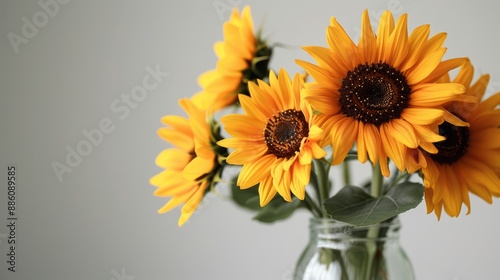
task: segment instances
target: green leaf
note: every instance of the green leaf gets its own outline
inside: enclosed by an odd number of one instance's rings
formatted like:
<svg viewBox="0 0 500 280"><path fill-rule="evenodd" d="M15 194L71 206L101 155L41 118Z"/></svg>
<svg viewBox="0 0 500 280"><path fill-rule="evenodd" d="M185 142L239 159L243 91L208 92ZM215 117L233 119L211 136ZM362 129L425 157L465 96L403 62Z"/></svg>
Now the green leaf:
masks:
<svg viewBox="0 0 500 280"><path fill-rule="evenodd" d="M288 202L280 198L281 199L273 199L270 203L263 207L261 209L254 218L255 219L261 222L267 223L271 223L288 218L295 210L301 206L302 201L296 198L293 198L292 202Z"/></svg>
<svg viewBox="0 0 500 280"><path fill-rule="evenodd" d="M421 183L404 182L393 187L384 195L378 198L374 198L361 188L353 186L347 186L342 189L334 196L328 199L324 202L324 206L327 212L333 219L358 226L363 226L377 224L415 207L422 202L424 189Z"/></svg>
<svg viewBox="0 0 500 280"><path fill-rule="evenodd" d="M258 191L258 185L244 190L240 189L236 184L236 179L233 179L231 186L231 196L233 201L239 206L249 210L257 212L255 219L261 222L270 223L288 218L297 208L303 207L307 208L308 206L305 202L295 198L290 202L285 201L282 197L278 195L273 198L266 206L262 207L260 205L260 199Z"/></svg>
<svg viewBox="0 0 500 280"><path fill-rule="evenodd" d="M257 211L261 209L260 204L259 196L257 187L252 187L248 189L241 190L236 184L236 179L233 179L231 186L231 195L234 202L238 205L242 207L250 210Z"/></svg>

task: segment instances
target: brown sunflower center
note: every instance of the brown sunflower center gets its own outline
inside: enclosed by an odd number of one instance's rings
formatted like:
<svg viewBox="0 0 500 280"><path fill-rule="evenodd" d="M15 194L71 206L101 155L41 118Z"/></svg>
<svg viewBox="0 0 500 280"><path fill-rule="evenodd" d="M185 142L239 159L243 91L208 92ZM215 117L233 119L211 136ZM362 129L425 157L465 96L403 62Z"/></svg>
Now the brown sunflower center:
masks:
<svg viewBox="0 0 500 280"><path fill-rule="evenodd" d="M393 67L385 63L380 62L375 64L360 64L352 71L348 72L339 90L340 94L339 102L343 113L366 124L369 123L379 126L393 119L399 118L404 108L408 106L411 90L404 75Z"/></svg>
<svg viewBox="0 0 500 280"><path fill-rule="evenodd" d="M279 158L286 158L288 159L294 156L296 152L300 151L301 140L309 135L309 128L304 115L301 111L297 111L293 109L288 109L269 119L268 120L264 133L265 141L268 148L268 152Z"/></svg>
<svg viewBox="0 0 500 280"><path fill-rule="evenodd" d="M443 164L447 164L451 165L457 161L466 154L469 143L469 129L466 127L458 127L451 124L447 122L443 122L439 127L439 134L446 137L446 140L440 142L434 143L434 144L438 150L438 154L430 154L430 157L436 162Z"/></svg>

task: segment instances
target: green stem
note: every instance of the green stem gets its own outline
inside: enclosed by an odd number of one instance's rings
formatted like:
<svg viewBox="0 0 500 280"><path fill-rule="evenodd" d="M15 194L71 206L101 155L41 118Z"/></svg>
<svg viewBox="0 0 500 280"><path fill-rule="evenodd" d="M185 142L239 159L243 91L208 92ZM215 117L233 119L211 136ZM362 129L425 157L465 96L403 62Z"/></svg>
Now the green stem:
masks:
<svg viewBox="0 0 500 280"><path fill-rule="evenodd" d="M371 189L371 195L376 198L380 197L382 192L383 182L383 176L381 172L380 165L378 162L373 166L372 178Z"/></svg>
<svg viewBox="0 0 500 280"><path fill-rule="evenodd" d="M340 251L336 249L331 249L335 255L335 256L338 261L341 268L341 280L348 280L349 278L347 271L348 271L346 266L342 255Z"/></svg>
<svg viewBox="0 0 500 280"><path fill-rule="evenodd" d="M392 173L391 171L391 178L389 180L389 189L396 184L398 183L396 182L400 179L401 175L400 171L396 168L395 169Z"/></svg>
<svg viewBox="0 0 500 280"><path fill-rule="evenodd" d="M351 185L350 170L350 166L348 161L343 161L342 164L343 175L344 185L345 186Z"/></svg>
<svg viewBox="0 0 500 280"><path fill-rule="evenodd" d="M367 266L365 272L365 279L370 279L370 275L373 270L373 266L374 260L376 253L377 245L375 239L378 237L380 229L378 225L374 225L369 228L367 235L367 241L366 245L367 247L367 251L369 255ZM380 168L380 164L377 162L373 167L371 188L370 192L373 197L377 198L382 195L383 183L383 176Z"/></svg>
<svg viewBox="0 0 500 280"><path fill-rule="evenodd" d="M321 209L309 195L306 191L305 200L305 202L309 205L311 206L311 210L313 215L317 217L321 217L322 215L322 211Z"/></svg>
<svg viewBox="0 0 500 280"><path fill-rule="evenodd" d="M412 175L410 174L409 174L405 172L400 174L399 175L394 181L391 185L391 187L395 186L396 185L402 180L406 180Z"/></svg>
<svg viewBox="0 0 500 280"><path fill-rule="evenodd" d="M329 166L325 168L326 165L321 162L317 161L316 162L316 163L318 179L319 186L318 184L319 191L318 196L319 194L319 199L321 206L322 206L324 202L328 197L328 174L327 170L329 170ZM322 211L322 215L325 219L329 217L326 211L323 206L321 207Z"/></svg>
<svg viewBox="0 0 500 280"><path fill-rule="evenodd" d="M310 180L313 187L317 196L319 197L320 189L319 185L320 185L317 175L316 169L317 169L314 163L315 163L314 161L311 165L312 169L311 173L311 177ZM318 202L321 204L321 201Z"/></svg>

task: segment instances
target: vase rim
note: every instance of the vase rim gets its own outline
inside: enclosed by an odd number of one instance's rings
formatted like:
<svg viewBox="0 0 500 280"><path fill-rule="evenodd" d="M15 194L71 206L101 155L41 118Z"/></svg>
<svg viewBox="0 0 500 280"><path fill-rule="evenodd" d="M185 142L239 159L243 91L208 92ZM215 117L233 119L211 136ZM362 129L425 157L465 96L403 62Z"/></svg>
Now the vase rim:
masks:
<svg viewBox="0 0 500 280"><path fill-rule="evenodd" d="M401 224L398 216L390 219L383 222L377 224L369 225L358 226L343 222L330 218L318 217L314 217L310 218L310 228L348 228L353 231L364 230L375 227L391 229L397 231L401 228Z"/></svg>

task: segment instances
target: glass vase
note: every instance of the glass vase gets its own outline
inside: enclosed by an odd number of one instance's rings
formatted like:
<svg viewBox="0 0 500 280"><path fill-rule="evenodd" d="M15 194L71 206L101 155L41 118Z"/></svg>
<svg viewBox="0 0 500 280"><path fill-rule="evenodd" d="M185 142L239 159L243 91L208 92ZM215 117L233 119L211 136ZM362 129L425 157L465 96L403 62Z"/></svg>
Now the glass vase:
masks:
<svg viewBox="0 0 500 280"><path fill-rule="evenodd" d="M313 218L310 222L310 238L309 243L300 257L297 264L294 275L294 280L411 280L415 279L411 263L399 242L399 234L400 226L399 219L395 218L390 221L371 226L356 227L329 219Z"/></svg>

